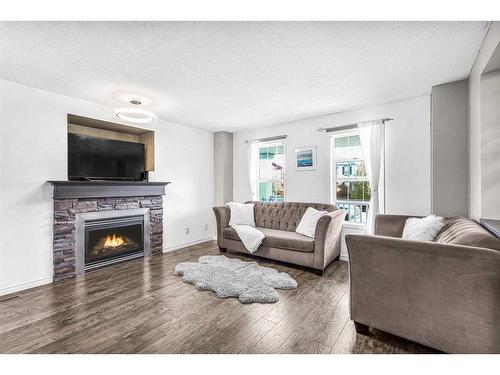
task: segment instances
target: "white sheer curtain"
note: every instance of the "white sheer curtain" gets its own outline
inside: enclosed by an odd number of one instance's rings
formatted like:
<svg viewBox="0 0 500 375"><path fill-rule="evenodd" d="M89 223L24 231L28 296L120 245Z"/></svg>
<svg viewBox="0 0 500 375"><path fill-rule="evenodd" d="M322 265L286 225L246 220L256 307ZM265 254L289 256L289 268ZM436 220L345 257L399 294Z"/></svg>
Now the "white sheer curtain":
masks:
<svg viewBox="0 0 500 375"><path fill-rule="evenodd" d="M374 219L377 214L384 211L380 202L383 201L384 191L384 182L383 173L384 159L385 137L385 126L383 120L378 120L358 124L360 139L368 177L372 191L366 226L366 233L372 234L374 230Z"/></svg>
<svg viewBox="0 0 500 375"><path fill-rule="evenodd" d="M258 157L259 147L259 143L254 141L249 143L250 152L249 153L249 173L250 193L251 193L250 200L258 200L258 190L257 192L258 186L258 175L259 171L258 167L259 155Z"/></svg>

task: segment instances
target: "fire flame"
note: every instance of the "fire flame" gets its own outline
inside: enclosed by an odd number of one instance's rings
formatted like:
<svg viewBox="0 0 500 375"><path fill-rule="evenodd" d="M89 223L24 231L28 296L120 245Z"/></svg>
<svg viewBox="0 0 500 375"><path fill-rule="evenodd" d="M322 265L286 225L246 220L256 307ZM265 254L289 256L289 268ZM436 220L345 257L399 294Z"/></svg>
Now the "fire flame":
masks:
<svg viewBox="0 0 500 375"><path fill-rule="evenodd" d="M111 235L107 235L105 239L104 246L105 247L116 247L121 245L124 244L125 241L124 241L123 237L114 235L113 233L112 237Z"/></svg>

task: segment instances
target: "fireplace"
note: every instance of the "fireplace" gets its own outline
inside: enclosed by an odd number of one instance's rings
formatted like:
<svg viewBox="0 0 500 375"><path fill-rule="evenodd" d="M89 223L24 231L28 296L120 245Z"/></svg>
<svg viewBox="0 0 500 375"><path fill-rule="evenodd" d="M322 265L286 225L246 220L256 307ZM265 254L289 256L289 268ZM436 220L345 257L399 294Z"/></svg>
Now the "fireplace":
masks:
<svg viewBox="0 0 500 375"><path fill-rule="evenodd" d="M120 209L80 213L75 215L76 237L75 256L76 276L91 270L116 263L136 258L149 256L151 252L151 230L155 227L151 227L151 208L142 208L128 209Z"/></svg>
<svg viewBox="0 0 500 375"><path fill-rule="evenodd" d="M168 182L83 181L49 181L53 186L54 209L53 222L53 252L54 282L84 274L88 270L114 263L141 257L146 258L153 254L161 254L163 246L163 196Z"/></svg>
<svg viewBox="0 0 500 375"><path fill-rule="evenodd" d="M144 256L144 216L138 215L136 216L131 216L98 220L90 220L85 222L85 270L88 270L129 259Z"/></svg>

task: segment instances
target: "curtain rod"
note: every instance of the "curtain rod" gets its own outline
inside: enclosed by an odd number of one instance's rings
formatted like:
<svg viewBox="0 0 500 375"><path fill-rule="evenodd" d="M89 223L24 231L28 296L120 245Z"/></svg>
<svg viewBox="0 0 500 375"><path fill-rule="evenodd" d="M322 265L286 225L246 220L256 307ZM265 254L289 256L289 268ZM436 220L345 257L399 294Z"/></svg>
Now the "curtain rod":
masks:
<svg viewBox="0 0 500 375"><path fill-rule="evenodd" d="M287 135L279 135L277 136L263 138L257 139L248 140L247 138L244 143L263 142L278 140L284 139L287 138Z"/></svg>
<svg viewBox="0 0 500 375"><path fill-rule="evenodd" d="M346 130L356 128L358 128L357 127L359 123L353 123L355 124L351 124L337 127L324 128L320 128L316 129L317 131L322 132L323 131L328 132ZM378 119L378 120L383 122L383 123L394 120L393 118L384 118L382 119ZM374 121L378 121L376 120L371 120ZM368 122L369 121L364 121L364 122ZM362 123L364 123L363 122L359 122Z"/></svg>

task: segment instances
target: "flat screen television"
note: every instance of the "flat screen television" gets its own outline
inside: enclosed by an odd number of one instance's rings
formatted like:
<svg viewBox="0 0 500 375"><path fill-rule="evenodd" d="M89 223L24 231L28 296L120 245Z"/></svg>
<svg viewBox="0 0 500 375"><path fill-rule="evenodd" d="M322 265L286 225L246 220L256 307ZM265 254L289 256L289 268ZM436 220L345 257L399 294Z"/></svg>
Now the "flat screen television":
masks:
<svg viewBox="0 0 500 375"><path fill-rule="evenodd" d="M96 137L72 133L68 133L68 180L81 180L85 179L98 180L141 180L141 174L144 170L145 164L145 151L144 144L100 138Z"/></svg>

